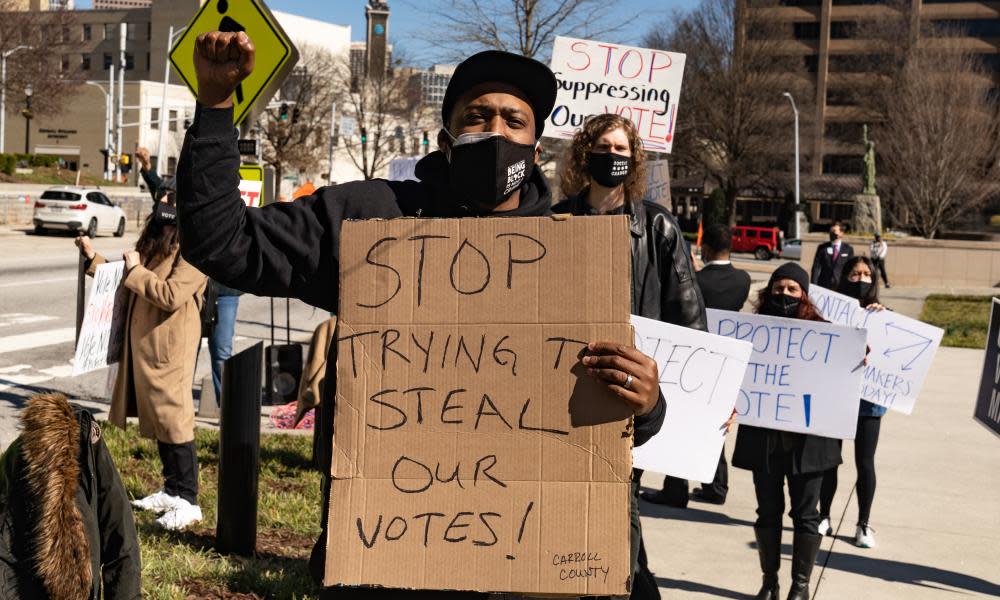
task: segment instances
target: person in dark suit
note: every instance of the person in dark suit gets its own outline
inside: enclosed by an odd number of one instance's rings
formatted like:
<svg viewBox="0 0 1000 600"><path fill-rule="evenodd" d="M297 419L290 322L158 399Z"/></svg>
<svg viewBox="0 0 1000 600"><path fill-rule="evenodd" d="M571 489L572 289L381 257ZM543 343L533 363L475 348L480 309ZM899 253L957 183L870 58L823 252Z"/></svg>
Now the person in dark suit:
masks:
<svg viewBox="0 0 1000 600"><path fill-rule="evenodd" d="M836 290L839 285L839 278L845 264L855 255L852 247L843 240L844 231L842 223L836 222L830 228L830 241L822 244L817 249L812 266L811 279L812 283L831 290Z"/></svg>
<svg viewBox="0 0 1000 600"><path fill-rule="evenodd" d="M704 229L702 244L702 258L705 266L695 275L707 308L739 312L749 297L751 279L748 273L733 266L730 260L732 242L731 231L726 226L715 224ZM714 478L710 484L694 490L691 494L696 500L720 505L725 503L728 490L728 466L723 448ZM667 475L661 492L642 492L642 498L649 502L679 507L687 506L688 498L688 481Z"/></svg>

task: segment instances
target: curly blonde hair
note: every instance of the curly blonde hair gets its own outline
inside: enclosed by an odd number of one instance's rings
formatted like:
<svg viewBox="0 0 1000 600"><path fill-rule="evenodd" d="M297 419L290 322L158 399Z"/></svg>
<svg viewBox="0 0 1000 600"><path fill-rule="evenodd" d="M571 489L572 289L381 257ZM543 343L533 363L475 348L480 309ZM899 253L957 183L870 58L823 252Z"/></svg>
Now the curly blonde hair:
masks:
<svg viewBox="0 0 1000 600"><path fill-rule="evenodd" d="M623 184L627 203L639 204L645 196L647 183L645 157L640 136L635 126L630 120L615 114L602 114L588 119L583 126L574 136L571 148L564 160L560 175L562 193L568 197L579 195L588 187L591 179L588 169L588 156L599 138L605 133L617 129L622 129L628 139L631 150L629 173Z"/></svg>

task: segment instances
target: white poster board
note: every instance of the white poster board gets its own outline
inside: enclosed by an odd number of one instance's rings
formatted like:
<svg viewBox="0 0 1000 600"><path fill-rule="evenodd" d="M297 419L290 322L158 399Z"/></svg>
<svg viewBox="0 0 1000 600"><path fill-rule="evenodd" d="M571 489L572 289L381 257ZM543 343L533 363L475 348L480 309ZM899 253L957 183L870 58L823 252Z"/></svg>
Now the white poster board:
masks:
<svg viewBox="0 0 1000 600"><path fill-rule="evenodd" d="M625 117L635 124L646 151L671 152L685 61L684 54L558 36L554 44L551 67L558 81L558 92L556 104L546 123L544 136L570 139L589 116L610 113Z"/></svg>
<svg viewBox="0 0 1000 600"><path fill-rule="evenodd" d="M646 162L647 174L647 192L645 200L659 205L672 212L672 206L670 184L669 164L667 160L655 160Z"/></svg>
<svg viewBox="0 0 1000 600"><path fill-rule="evenodd" d="M416 165L422 157L402 157L392 159L388 166L388 180L393 181L417 180L415 172Z"/></svg>
<svg viewBox="0 0 1000 600"><path fill-rule="evenodd" d="M815 285L810 285L809 295L822 316L833 323L867 330L870 352L864 374L861 397L872 403L907 414L911 414L943 335L944 330L891 311L871 312L862 308L856 299Z"/></svg>
<svg viewBox="0 0 1000 600"><path fill-rule="evenodd" d="M866 334L864 330L827 323L708 309L709 332L751 342L754 350L736 404L738 423L778 430L811 434L838 439L854 439L860 403L860 393L866 347Z"/></svg>
<svg viewBox="0 0 1000 600"><path fill-rule="evenodd" d="M239 190L242 198L246 206L255 208L261 206L262 198L261 198L263 186L263 182L259 180L245 180L241 179L239 185Z"/></svg>
<svg viewBox="0 0 1000 600"><path fill-rule="evenodd" d="M685 479L708 482L713 480L726 435L725 424L732 413L752 350L750 342L737 341L692 329L632 315L636 347L657 362L661 388L666 404L666 414L661 431L643 445L633 449L633 463L636 468L647 469Z"/></svg>
<svg viewBox="0 0 1000 600"><path fill-rule="evenodd" d="M128 294L121 284L124 273L124 260L101 264L96 268L75 353L73 376L78 375L109 366L119 360L121 352L125 321L127 317Z"/></svg>

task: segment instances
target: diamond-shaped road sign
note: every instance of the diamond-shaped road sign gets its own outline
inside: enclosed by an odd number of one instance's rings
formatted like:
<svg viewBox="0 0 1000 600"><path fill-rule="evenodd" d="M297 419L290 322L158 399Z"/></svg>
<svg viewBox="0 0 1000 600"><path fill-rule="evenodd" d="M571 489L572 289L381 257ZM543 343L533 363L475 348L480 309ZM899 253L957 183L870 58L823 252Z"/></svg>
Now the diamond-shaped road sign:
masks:
<svg viewBox="0 0 1000 600"><path fill-rule="evenodd" d="M195 15L180 38L170 51L170 60L176 71L192 92L197 96L197 80L193 61L195 44L199 35L210 31L245 32L256 46L256 58L254 70L237 88L233 96L234 105L234 124L238 125L249 116L255 117L273 96L298 61L299 54L296 48L262 0L207 0Z"/></svg>

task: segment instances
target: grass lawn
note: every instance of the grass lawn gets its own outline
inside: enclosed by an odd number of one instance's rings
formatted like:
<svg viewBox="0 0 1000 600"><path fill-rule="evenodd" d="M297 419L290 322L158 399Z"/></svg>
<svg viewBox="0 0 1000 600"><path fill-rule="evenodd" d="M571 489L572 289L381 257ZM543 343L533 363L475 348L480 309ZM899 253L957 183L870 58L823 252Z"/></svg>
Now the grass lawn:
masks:
<svg viewBox="0 0 1000 600"><path fill-rule="evenodd" d="M57 169L53 167L34 167L32 174L21 174L7 175L0 172L0 183L16 183L62 185L74 185L76 181L76 172L65 169ZM99 177L83 174L80 179L80 185L89 186L99 185L103 187L111 187L122 184L105 180Z"/></svg>
<svg viewBox="0 0 1000 600"><path fill-rule="evenodd" d="M988 296L958 296L933 294L927 297L919 320L945 329L942 345L946 346L976 348L980 349L985 348L989 322L992 298Z"/></svg>
<svg viewBox="0 0 1000 600"><path fill-rule="evenodd" d="M154 524L154 515L137 511L135 515L142 555L143 596L148 600L195 600L223 598L235 600L268 599L282 600L318 598L318 590L308 574L307 562L312 546L320 531L320 474L310 468L311 436L262 435L259 489L257 553L254 559L219 555L214 549L216 524L218 463L218 432L198 429L195 436L200 466L200 488L199 503L204 513L204 522L183 533L164 532ZM124 431L108 426L102 430L129 496L142 497L162 487L161 466L155 442L139 438L137 428L133 426Z"/></svg>

